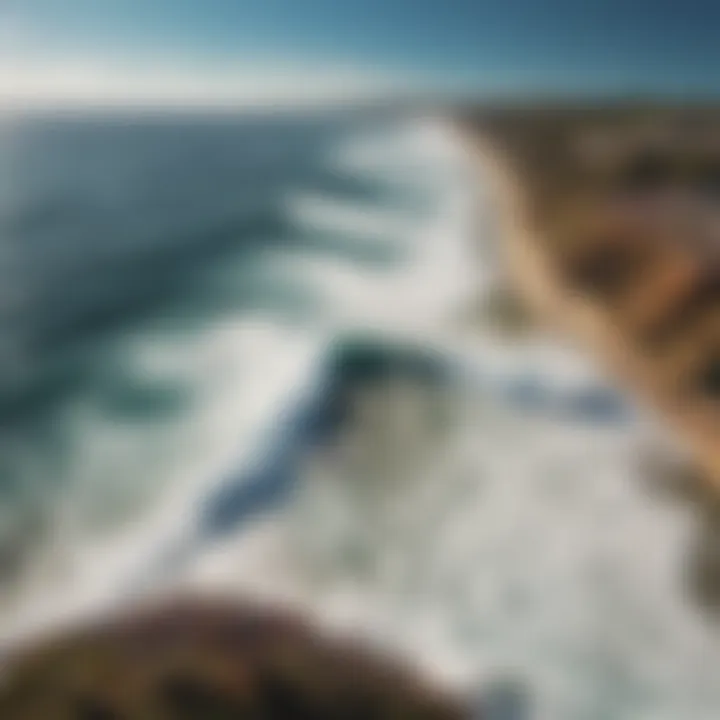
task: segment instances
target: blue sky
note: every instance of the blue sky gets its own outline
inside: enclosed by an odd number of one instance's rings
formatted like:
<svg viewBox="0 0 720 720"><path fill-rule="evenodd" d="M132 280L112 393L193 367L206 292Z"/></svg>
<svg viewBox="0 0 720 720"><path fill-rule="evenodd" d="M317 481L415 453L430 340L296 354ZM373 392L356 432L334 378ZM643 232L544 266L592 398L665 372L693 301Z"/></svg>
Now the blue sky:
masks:
<svg viewBox="0 0 720 720"><path fill-rule="evenodd" d="M177 95L238 93L248 95L274 82L278 93L312 83L333 90L344 87L365 91L376 87L494 92L630 92L715 92L720 89L720 2L709 0L379 0L0 0L0 62L5 64L5 75L0 65L0 92L23 92L24 84L38 93L89 95L106 91L126 95L143 86L151 96L163 83Z"/></svg>

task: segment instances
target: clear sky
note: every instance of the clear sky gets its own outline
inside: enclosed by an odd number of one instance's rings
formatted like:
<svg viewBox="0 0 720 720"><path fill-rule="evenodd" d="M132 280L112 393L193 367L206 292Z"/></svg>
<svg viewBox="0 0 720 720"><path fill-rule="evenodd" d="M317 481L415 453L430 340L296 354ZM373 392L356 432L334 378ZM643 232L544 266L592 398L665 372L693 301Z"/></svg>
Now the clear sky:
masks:
<svg viewBox="0 0 720 720"><path fill-rule="evenodd" d="M448 90L493 94L499 92L619 92L720 93L720 0L0 0L0 95L53 96L80 99L96 95L180 98L203 100L349 92L370 92L375 89Z"/></svg>

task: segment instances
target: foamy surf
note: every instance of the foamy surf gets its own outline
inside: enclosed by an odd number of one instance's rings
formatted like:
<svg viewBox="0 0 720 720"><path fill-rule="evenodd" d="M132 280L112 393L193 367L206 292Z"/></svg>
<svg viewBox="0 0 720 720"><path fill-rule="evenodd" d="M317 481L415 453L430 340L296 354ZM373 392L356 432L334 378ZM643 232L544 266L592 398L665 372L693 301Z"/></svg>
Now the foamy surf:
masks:
<svg viewBox="0 0 720 720"><path fill-rule="evenodd" d="M134 593L150 591L155 583L147 571L155 569L158 583L165 578L164 567L157 562L176 547L184 547L196 524L198 510L207 494L228 481L241 482L244 473L262 458L285 411L299 400L318 362L321 345L312 335L304 335L263 322L249 320L244 322L232 321L208 328L187 348L175 338L157 339L142 346L137 361L142 368L152 367L154 372L181 372L185 383L192 381L200 398L191 417L172 433L172 447L165 448L162 465L144 466L161 492L153 494L145 489L146 500L136 518L121 524L116 531L97 535L82 529L82 509L88 505L87 493L102 494L103 488L82 486L81 479L65 502L77 513L58 526L49 562L59 561L63 572L29 578L19 599L19 612L6 614L3 625L6 637L20 636L129 599ZM129 467L119 466L114 474L121 483ZM96 426L92 441L103 443ZM114 438L119 429L108 427L107 432ZM97 418L88 417L86 423L97 423Z"/></svg>
<svg viewBox="0 0 720 720"><path fill-rule="evenodd" d="M329 321L340 327L362 327L401 333L408 331L438 333L447 325L456 326L456 318L476 294L482 275L475 263L475 196L473 187L467 180L467 158L459 157L449 132L439 121L427 121L403 129L406 134L391 140L392 153L383 146L385 138L376 138L374 146L367 138L336 159L339 168L356 167L355 155L365 158L364 170L369 175L373 167L383 183L389 181L380 157L394 168L413 168L412 178L402 174L393 181L413 190L421 197L428 194L431 199L421 212L409 213L405 207L405 218L398 221L398 210L383 208L380 215L368 213L360 206L349 208L343 203L330 212L325 207L318 222L319 228L338 219L333 213L338 210L343 219L339 224L340 231L345 233L347 216L353 218L353 226L361 230L372 230L377 237L385 237L387 243L405 247L406 261L389 268L359 268L337 259L300 257L296 261L300 272L324 298L323 307ZM371 160L374 156L378 164L374 165Z"/></svg>

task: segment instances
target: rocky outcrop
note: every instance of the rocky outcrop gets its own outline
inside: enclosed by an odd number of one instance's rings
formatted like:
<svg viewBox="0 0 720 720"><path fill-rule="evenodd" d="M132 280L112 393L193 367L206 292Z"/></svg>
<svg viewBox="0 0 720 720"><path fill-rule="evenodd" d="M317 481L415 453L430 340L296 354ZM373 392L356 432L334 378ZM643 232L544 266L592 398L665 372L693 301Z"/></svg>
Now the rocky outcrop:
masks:
<svg viewBox="0 0 720 720"><path fill-rule="evenodd" d="M0 691L0 716L5 720L257 720L366 719L449 720L466 716L456 704L399 664L352 643L331 638L287 612L228 601L188 598L132 612L39 641L14 653L5 663Z"/></svg>

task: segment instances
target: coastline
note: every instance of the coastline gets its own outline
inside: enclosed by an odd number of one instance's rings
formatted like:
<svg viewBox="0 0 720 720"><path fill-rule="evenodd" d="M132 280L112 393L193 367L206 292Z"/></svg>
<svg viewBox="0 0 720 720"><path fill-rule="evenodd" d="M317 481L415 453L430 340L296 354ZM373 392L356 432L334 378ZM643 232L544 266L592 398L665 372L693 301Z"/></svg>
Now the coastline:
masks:
<svg viewBox="0 0 720 720"><path fill-rule="evenodd" d="M687 401L673 393L664 375L653 367L654 359L637 350L623 325L612 312L593 299L573 291L563 279L553 248L552 229L543 226L543 220L533 217L533 209L542 205L543 200L534 184L537 180L524 171L520 148L507 147L492 129L483 127L482 121L469 124L461 118L454 124L461 141L482 172L497 209L500 251L509 282L544 330L570 341L593 362L618 380L621 389L640 401L640 405L656 417L662 434L677 442L678 450L698 465L705 487L713 493L720 491L720 438L716 408L710 403ZM561 212L572 204L561 199L557 204Z"/></svg>

